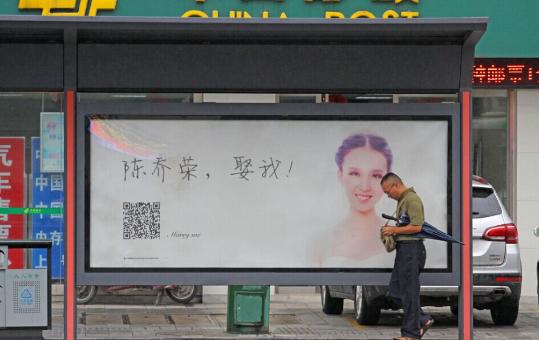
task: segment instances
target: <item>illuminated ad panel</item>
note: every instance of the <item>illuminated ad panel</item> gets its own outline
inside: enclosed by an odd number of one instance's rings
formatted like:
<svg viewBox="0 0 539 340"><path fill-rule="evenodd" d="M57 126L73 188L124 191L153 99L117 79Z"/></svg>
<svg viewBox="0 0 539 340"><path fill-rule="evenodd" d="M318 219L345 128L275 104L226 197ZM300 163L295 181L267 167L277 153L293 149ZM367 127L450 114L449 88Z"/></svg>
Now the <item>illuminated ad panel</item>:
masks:
<svg viewBox="0 0 539 340"><path fill-rule="evenodd" d="M450 121L439 117L415 119L408 117L350 117L339 120L309 116L300 118L231 119L133 116L89 116L87 122L87 169L90 186L87 201L89 221L89 268L222 268L226 269L243 268L281 269L300 268L322 270L330 268L387 269L393 267L394 253L387 253L380 240L380 227L386 223L380 213L394 214L397 203L383 193L379 181L389 170L398 174L423 198L427 221L444 231L452 232L448 218L448 185ZM427 240L428 261L426 267L432 269L448 269L448 253L446 242Z"/></svg>

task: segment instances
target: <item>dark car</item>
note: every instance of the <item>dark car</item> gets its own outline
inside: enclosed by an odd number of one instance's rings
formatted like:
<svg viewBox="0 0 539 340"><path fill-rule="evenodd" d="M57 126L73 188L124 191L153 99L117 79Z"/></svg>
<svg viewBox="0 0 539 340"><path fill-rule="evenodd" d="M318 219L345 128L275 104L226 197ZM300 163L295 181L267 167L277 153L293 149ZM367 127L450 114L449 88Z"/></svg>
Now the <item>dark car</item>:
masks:
<svg viewBox="0 0 539 340"><path fill-rule="evenodd" d="M482 178L474 176L473 185L473 289L474 309L489 309L494 323L498 325L512 325L517 321L521 291L522 272L517 228L507 213L493 187ZM321 296L323 311L327 314L341 314L343 307L343 298L354 300L355 316L358 323L368 325L377 324L382 309L391 309L396 310L400 308L393 301L386 297L387 286L321 286ZM422 306L450 306L453 314L458 315L459 290L457 286L422 286L420 292Z"/></svg>

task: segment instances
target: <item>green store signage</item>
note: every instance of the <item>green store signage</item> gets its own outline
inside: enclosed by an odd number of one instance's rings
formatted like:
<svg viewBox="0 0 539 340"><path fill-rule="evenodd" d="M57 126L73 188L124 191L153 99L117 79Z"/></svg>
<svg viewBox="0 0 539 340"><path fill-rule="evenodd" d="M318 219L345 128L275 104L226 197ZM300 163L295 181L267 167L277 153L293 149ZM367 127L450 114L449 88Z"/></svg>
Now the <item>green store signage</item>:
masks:
<svg viewBox="0 0 539 340"><path fill-rule="evenodd" d="M247 20L251 18L326 18L331 21L346 18L361 20L366 18L384 20L398 18L489 17L489 24L487 32L480 42L476 50L477 57L539 57L539 20L535 17L539 10L539 0L520 0L516 1L502 0L160 0L156 1L144 0L0 0L0 15L86 16L131 16L176 17L231 18L239 20Z"/></svg>
<svg viewBox="0 0 539 340"><path fill-rule="evenodd" d="M46 214L63 215L63 208L35 208L31 207L19 208L10 208L0 207L0 214L18 214L29 215Z"/></svg>

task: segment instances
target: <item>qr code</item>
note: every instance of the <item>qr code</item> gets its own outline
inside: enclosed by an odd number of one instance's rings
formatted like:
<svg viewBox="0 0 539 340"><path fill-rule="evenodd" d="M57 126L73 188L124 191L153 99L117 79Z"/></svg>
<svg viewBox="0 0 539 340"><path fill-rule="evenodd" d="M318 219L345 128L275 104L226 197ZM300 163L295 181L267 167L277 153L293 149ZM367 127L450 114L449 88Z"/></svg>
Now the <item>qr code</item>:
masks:
<svg viewBox="0 0 539 340"><path fill-rule="evenodd" d="M123 202L123 239L160 239L160 202Z"/></svg>

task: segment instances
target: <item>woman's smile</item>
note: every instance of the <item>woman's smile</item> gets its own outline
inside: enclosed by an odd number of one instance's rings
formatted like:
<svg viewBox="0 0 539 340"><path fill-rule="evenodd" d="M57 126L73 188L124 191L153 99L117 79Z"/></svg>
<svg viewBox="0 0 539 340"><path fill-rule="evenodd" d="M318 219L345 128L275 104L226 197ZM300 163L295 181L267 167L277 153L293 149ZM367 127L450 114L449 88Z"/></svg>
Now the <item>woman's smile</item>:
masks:
<svg viewBox="0 0 539 340"><path fill-rule="evenodd" d="M366 202L372 198L373 196L372 194L358 193L356 193L355 196L357 199L363 203Z"/></svg>

